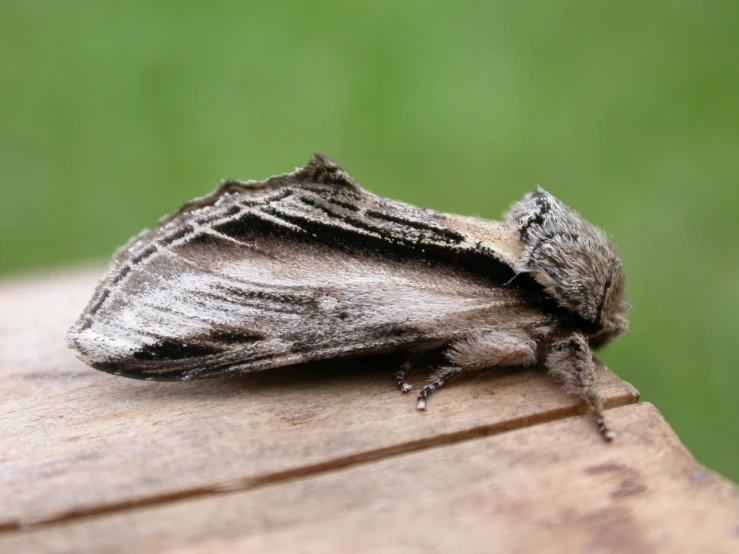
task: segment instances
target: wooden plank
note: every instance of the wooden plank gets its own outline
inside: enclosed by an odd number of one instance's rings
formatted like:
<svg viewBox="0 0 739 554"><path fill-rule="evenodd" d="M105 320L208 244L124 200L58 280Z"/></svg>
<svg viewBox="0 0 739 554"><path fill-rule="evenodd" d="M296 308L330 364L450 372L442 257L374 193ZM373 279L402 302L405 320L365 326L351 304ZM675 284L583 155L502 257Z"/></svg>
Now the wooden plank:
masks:
<svg viewBox="0 0 739 554"><path fill-rule="evenodd" d="M586 411L539 370L483 372L462 378L432 398L427 413L417 413L413 396L402 397L392 386L394 368L384 359L298 367L237 378L185 383L150 383L115 377L92 370L77 360L64 344L64 334L88 300L99 272L87 272L34 281L5 283L0 289L0 376L3 382L0 488L0 528L9 529L135 505L152 504L227 488L255 486L301 474L309 474L395 453L563 418ZM636 402L637 392L610 372L602 371L601 391L609 408ZM591 417L583 424L590 429L589 443L601 443Z"/></svg>
<svg viewBox="0 0 739 554"><path fill-rule="evenodd" d="M0 535L0 550L8 552L306 552L611 552L739 552L739 489L696 463L652 405L642 404L610 410L609 415L621 434L612 445L593 439L592 426L581 418L571 418L497 435L400 455L343 469L250 490L206 497L42 527L30 531Z"/></svg>

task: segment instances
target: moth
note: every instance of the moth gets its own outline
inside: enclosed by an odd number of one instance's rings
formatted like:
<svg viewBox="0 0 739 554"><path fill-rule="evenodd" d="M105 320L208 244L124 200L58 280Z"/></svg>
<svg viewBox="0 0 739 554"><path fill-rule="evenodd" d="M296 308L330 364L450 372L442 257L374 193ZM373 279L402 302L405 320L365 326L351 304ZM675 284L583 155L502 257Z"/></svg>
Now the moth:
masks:
<svg viewBox="0 0 739 554"><path fill-rule="evenodd" d="M170 381L210 378L338 357L391 352L405 353L394 380L401 392L411 391L405 374L422 353L441 348L445 361L418 394L418 409L425 409L428 396L461 372L496 366L545 366L551 375L589 406L606 441L614 436L605 424L592 352L628 330L622 263L604 233L541 188L512 206L503 223L443 213L383 198L366 191L326 155L315 155L304 168L262 181L225 181L213 193L188 203L120 248L82 315L68 333L68 344L86 364L105 372L138 379Z"/></svg>

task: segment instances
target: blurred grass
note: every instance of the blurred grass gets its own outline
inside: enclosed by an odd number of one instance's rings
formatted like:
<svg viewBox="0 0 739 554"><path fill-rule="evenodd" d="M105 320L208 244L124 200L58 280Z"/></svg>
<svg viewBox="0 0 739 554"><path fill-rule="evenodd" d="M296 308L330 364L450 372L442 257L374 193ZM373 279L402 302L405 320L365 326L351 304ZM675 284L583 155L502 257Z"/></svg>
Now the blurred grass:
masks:
<svg viewBox="0 0 739 554"><path fill-rule="evenodd" d="M656 404L699 460L739 482L739 378L735 349L739 339L739 206L739 62L738 3L728 1L686 2L355 2L98 2L79 0L72 2L1 2L0 20L0 274L45 268L90 258L105 260L118 245L186 200L212 190L221 178L261 178L302 165L314 151L326 151L372 192L445 211L496 218L515 200L540 184L609 232L623 252L632 304L632 331L601 355L606 362Z"/></svg>

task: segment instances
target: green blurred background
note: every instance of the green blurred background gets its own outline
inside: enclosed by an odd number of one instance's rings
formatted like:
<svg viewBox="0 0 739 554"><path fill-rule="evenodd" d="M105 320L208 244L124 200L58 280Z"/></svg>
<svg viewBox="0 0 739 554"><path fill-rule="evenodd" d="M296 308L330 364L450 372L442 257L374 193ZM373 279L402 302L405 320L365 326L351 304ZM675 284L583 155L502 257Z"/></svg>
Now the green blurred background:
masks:
<svg viewBox="0 0 739 554"><path fill-rule="evenodd" d="M645 400L655 403L700 461L739 482L739 377L735 350L739 337L739 225L737 215L739 192L739 2L729 1L683 2L587 1L431 2L187 2L9 1L0 4L0 275L52 268L90 259L107 260L115 248L187 199L209 192L224 177L255 179L291 170L317 151L328 153L374 193L445 211L496 218L525 193L541 185L608 231L623 253L632 307L632 331L600 355L614 371L637 386Z"/></svg>

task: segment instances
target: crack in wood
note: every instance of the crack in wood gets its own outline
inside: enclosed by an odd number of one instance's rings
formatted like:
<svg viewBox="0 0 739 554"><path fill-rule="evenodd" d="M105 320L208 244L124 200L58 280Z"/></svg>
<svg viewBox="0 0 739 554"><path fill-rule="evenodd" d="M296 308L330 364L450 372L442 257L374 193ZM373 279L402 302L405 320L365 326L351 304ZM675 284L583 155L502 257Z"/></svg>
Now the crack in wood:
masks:
<svg viewBox="0 0 739 554"><path fill-rule="evenodd" d="M126 511L155 507L178 501L249 491L266 486L283 483L302 478L307 478L333 471L361 465L441 446L446 446L574 417L589 413L586 404L578 404L476 427L457 432L435 436L337 458L328 461L250 478L234 479L227 482L205 486L86 508L62 512L53 516L32 520L13 520L0 523L0 534L19 532ZM606 399L605 409L609 410L637 403L639 398L631 394L624 394Z"/></svg>

